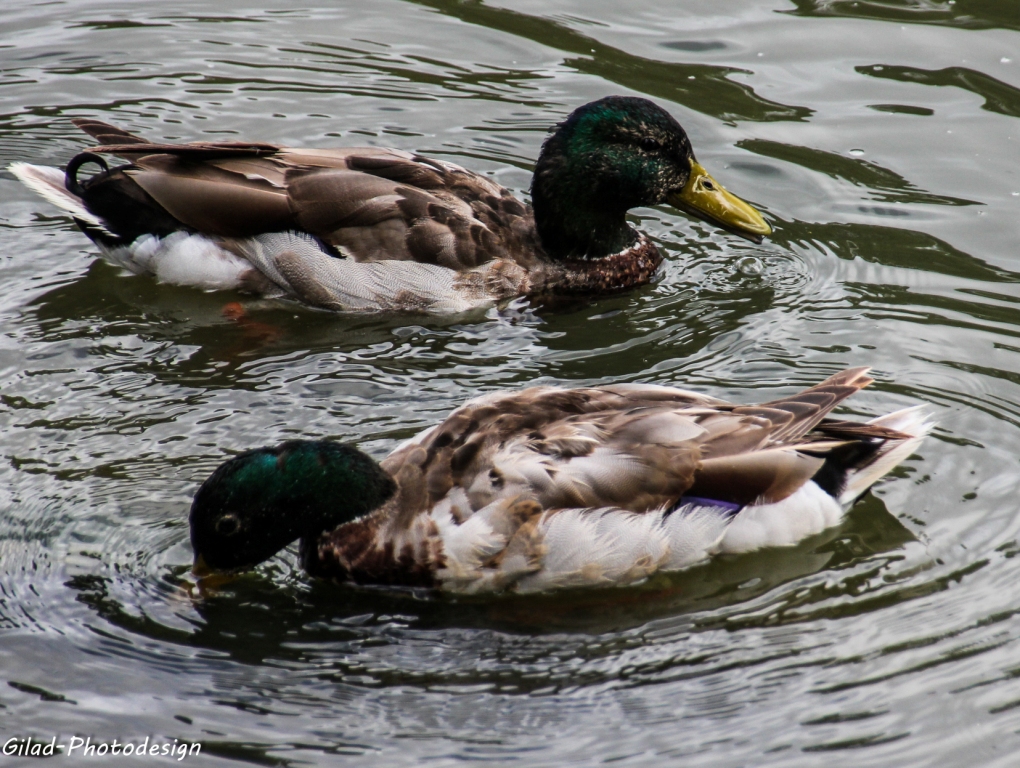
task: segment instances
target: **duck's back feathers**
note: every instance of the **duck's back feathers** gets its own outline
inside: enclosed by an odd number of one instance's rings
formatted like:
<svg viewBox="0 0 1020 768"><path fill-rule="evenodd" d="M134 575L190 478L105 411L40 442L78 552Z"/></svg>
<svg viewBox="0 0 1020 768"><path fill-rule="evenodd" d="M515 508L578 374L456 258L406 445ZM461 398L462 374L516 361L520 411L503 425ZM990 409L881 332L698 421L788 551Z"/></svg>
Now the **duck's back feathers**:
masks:
<svg viewBox="0 0 1020 768"><path fill-rule="evenodd" d="M892 415L861 425L824 418L839 402L871 381L863 368L841 373L800 394L756 406L738 406L675 388L629 385L566 390L544 387L480 398L455 411L445 422L398 448L381 465L397 482L398 490L389 503L362 521L343 526L308 543L315 572L363 581L393 581L413 563L419 578L451 590L542 589L586 583L628 583L656 571L686 568L715 554L791 544L840 522L844 505L910 453L930 427L923 417Z"/></svg>
<svg viewBox="0 0 1020 768"><path fill-rule="evenodd" d="M103 143L91 151L115 154L134 160L131 165L85 183L84 201L101 205L100 186L115 184L119 194L130 194L129 185L136 185L186 230L227 238L246 238L270 232L293 230L308 233L357 261L406 260L464 270L495 259L510 258L522 263L532 259L538 246L529 209L498 184L459 166L396 150L375 148L295 149L268 144L235 142L178 145L149 143L94 120L83 126ZM111 143L122 134L132 139L125 143ZM101 211L100 216L115 216L114 211Z"/></svg>
<svg viewBox="0 0 1020 768"><path fill-rule="evenodd" d="M776 501L791 493L820 467L824 460L811 454L824 454L844 441L810 431L841 401L871 381L861 368L844 372L798 395L757 406L737 406L683 390L655 386L597 387L565 390L545 386L478 399L463 406L419 442L408 443L385 460L384 467L394 475L423 473L425 498L415 505L425 509L438 502L447 489L459 485L474 494L480 507L497 495L533 493L544 508L617 506L639 512L669 504L685 493L741 504L755 500ZM500 475L495 484L485 477Z"/></svg>

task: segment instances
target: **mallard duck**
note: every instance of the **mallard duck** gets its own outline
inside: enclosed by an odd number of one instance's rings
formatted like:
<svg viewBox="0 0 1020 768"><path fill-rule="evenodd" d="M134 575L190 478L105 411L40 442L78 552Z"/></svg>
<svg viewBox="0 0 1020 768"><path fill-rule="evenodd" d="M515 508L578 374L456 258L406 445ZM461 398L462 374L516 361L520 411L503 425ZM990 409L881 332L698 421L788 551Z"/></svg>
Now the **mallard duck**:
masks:
<svg viewBox="0 0 1020 768"><path fill-rule="evenodd" d="M68 212L111 261L136 273L151 273L163 281L209 289L234 289L272 297L286 296L320 308L348 311L406 310L441 313L463 311L524 295L582 295L624 290L650 282L662 261L655 243L626 223L629 208L667 203L759 243L772 230L756 209L726 191L696 160L685 131L669 113L644 98L610 96L578 108L545 141L535 168L529 207L488 178L448 162L398 150L377 148L301 149L251 142L156 144L95 119L72 121L101 145L74 157L65 170L16 162L9 169L28 186ZM102 155L118 155L132 162L111 169ZM96 164L102 170L86 180L78 178L83 165Z"/></svg>
<svg viewBox="0 0 1020 768"><path fill-rule="evenodd" d="M357 583L430 587L454 593L543 591L567 587L632 584L657 572L687 569L716 555L792 545L840 522L847 506L914 451L932 426L919 405L861 423L825 418L837 404L872 381L864 367L845 370L798 394L757 405L736 405L693 392L663 386L624 384L573 389L542 387L482 396L455 410L444 422L405 442L380 463L349 444L297 440L240 454L220 466L199 488L189 514L196 575L251 568L300 538L300 561L309 574Z"/></svg>

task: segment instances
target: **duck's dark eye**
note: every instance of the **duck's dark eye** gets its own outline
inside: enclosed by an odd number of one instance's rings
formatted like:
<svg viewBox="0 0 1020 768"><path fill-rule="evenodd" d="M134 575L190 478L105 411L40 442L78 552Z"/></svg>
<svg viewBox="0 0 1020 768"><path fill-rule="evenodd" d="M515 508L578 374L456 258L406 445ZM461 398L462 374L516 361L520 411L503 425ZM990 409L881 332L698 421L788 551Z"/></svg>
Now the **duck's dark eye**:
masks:
<svg viewBox="0 0 1020 768"><path fill-rule="evenodd" d="M641 139L640 144L641 148L649 152L658 151L661 147L660 143L654 139L645 137Z"/></svg>
<svg viewBox="0 0 1020 768"><path fill-rule="evenodd" d="M226 536L230 536L236 533L240 530L240 519L234 514L227 514L220 517L215 524L215 529L218 534Z"/></svg>

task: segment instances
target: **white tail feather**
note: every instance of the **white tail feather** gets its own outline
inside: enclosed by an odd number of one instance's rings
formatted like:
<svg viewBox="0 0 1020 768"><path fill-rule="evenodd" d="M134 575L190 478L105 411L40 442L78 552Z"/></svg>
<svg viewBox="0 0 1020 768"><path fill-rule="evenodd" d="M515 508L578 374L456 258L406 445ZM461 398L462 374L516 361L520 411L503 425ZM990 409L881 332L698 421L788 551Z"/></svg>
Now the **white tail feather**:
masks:
<svg viewBox="0 0 1020 768"><path fill-rule="evenodd" d="M7 167L21 182L48 201L86 223L108 234L112 235L101 220L86 208L81 198L66 189L63 171L57 168L33 165L21 162L14 162Z"/></svg>
<svg viewBox="0 0 1020 768"><path fill-rule="evenodd" d="M934 426L925 404L910 407L872 419L867 423L899 431L912 437L901 441L890 441L872 462L848 476L846 486L838 498L841 505L848 505L861 495L872 485L913 453Z"/></svg>

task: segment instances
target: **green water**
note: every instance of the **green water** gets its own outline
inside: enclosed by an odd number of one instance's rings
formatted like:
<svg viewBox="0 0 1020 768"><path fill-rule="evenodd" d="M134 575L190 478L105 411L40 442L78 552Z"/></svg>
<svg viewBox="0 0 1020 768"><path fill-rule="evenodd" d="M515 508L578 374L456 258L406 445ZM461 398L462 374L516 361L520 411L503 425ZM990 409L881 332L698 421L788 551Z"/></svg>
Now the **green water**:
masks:
<svg viewBox="0 0 1020 768"><path fill-rule="evenodd" d="M331 6L14 0L0 11L0 168L19 160L60 166L89 142L68 120L95 116L156 140L251 139L303 146L378 145L415 149L487 172L522 196L546 129L582 103L614 92L650 97L671 111L689 131L698 158L720 182L767 213L776 236L755 246L664 208L634 211L668 256L661 281L626 295L555 309L518 306L462 318L346 318L231 294L205 294L118 273L59 211L0 173L0 742L13 737L202 743L201 765L492 765L877 766L1014 766L1020 758L1020 502L1017 497L1020 417L1020 8L1014 0L807 0L668 2L382 0ZM442 600L313 582L298 571L292 551L204 600L182 589L191 556L185 519L192 493L214 466L236 451L297 436L351 439L378 457L476 393L531 384L654 381L745 401L794 391L846 366L873 365L876 384L850 401L848 414L874 415L917 402L931 403L940 425L915 456L850 512L843 526L794 548L729 559L636 588L524 599ZM239 321L222 312L236 300L247 310Z"/></svg>

